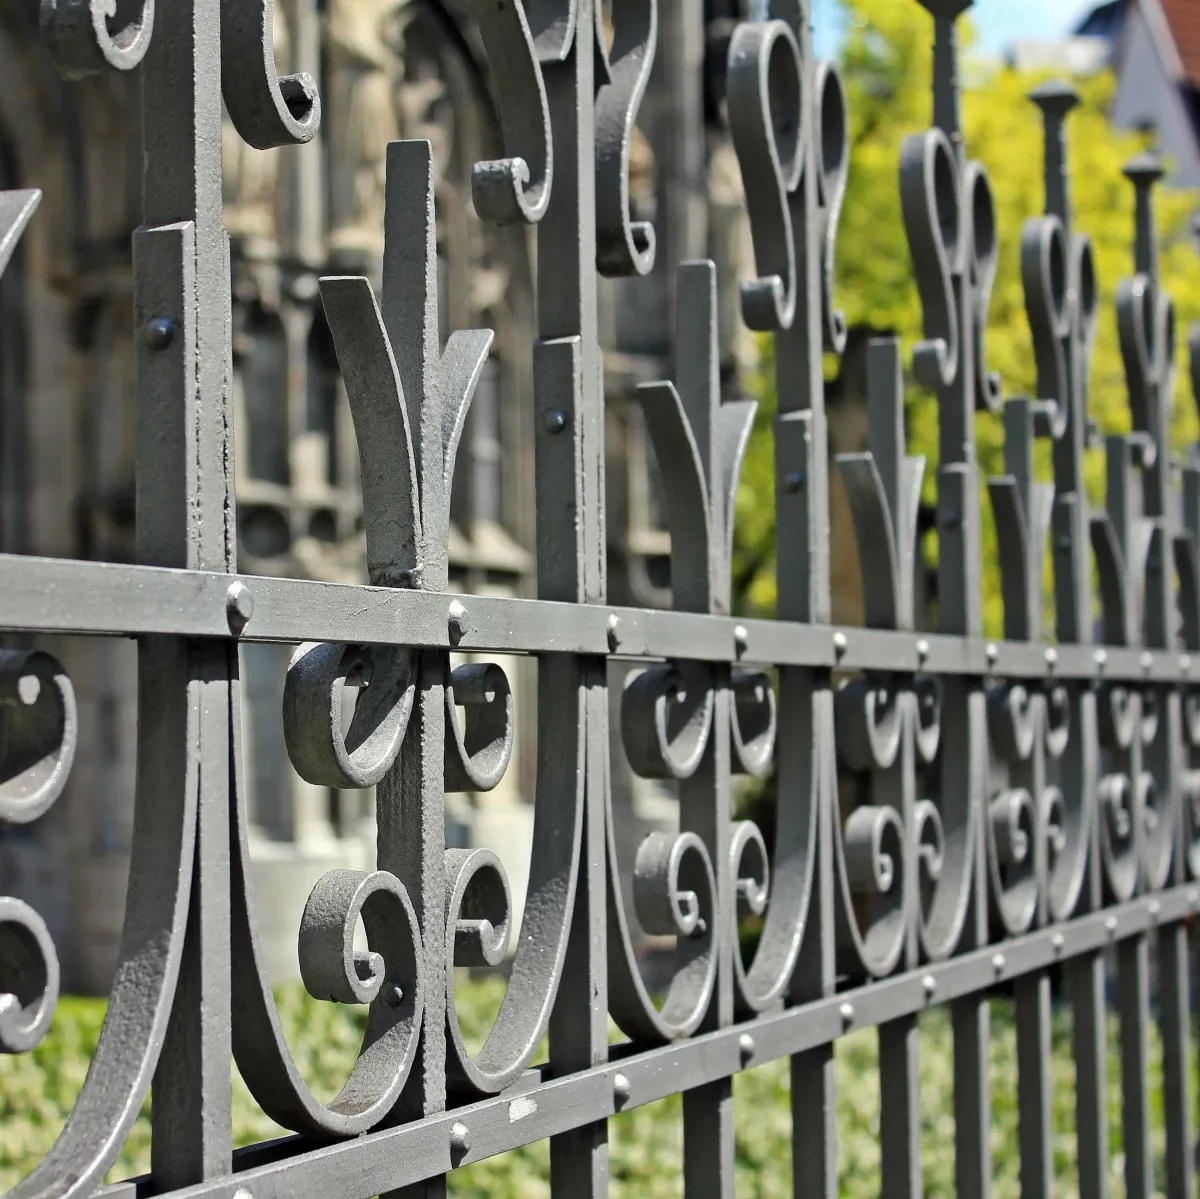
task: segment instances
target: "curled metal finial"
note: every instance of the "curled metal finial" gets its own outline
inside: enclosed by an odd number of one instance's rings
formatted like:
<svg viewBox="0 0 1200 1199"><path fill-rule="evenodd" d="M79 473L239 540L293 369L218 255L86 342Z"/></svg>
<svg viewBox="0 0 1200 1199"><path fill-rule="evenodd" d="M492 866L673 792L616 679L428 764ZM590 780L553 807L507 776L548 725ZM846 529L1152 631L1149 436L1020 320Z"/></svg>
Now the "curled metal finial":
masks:
<svg viewBox="0 0 1200 1199"><path fill-rule="evenodd" d="M962 236L958 171L955 155L947 137L939 128L906 138L901 147L900 172L902 211L924 318L924 339L913 350L913 368L921 384L932 389L950 385L957 376L960 347L959 313L952 275L961 262Z"/></svg>
<svg viewBox="0 0 1200 1199"><path fill-rule="evenodd" d="M612 16L614 35L608 58L608 80L598 88L595 105L596 203L597 268L607 276L645 275L653 268L656 246L653 226L647 221L633 221L630 214L629 169L634 126L653 63L657 37L657 0L615 0Z"/></svg>
<svg viewBox="0 0 1200 1199"><path fill-rule="evenodd" d="M279 76L276 67L274 41L274 19L276 0L221 0L221 48L223 96L232 121L240 136L250 145L260 150L307 143L315 137L321 123L321 102L315 80L308 72Z"/></svg>
<svg viewBox="0 0 1200 1199"><path fill-rule="evenodd" d="M821 273L823 327L826 350L840 355L845 348L847 329L844 313L833 306L835 252L838 226L848 178L849 156L849 125L844 85L838 68L830 62L821 61L816 64L813 92L816 105L816 132L814 150L818 172L818 218L822 232L821 241L822 268Z"/></svg>
<svg viewBox="0 0 1200 1199"><path fill-rule="evenodd" d="M749 328L764 331L790 329L795 315L797 298L797 254L788 198L799 184L807 151L808 125L803 109L804 71L797 35L784 20L742 22L736 27L729 47L727 97L730 131L742 174L759 278L741 284L742 316Z"/></svg>
<svg viewBox="0 0 1200 1199"><path fill-rule="evenodd" d="M43 41L54 64L64 78L77 79L106 70L132 71L141 63L151 42L154 24L155 0L134 0L133 4L110 0L41 0L39 19Z"/></svg>
<svg viewBox="0 0 1200 1199"><path fill-rule="evenodd" d="M471 0L471 9L487 53L506 157L476 163L471 181L475 210L481 219L492 224L535 223L542 219L549 205L553 174L553 151L548 102L541 64L565 61L573 43L577 19L576 0Z"/></svg>

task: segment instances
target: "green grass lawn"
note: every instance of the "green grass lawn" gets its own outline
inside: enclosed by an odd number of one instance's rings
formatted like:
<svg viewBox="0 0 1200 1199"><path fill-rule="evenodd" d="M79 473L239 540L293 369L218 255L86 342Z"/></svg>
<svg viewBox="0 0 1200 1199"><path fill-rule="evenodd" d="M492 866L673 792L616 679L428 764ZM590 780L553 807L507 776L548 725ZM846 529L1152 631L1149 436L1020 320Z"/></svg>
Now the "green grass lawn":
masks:
<svg viewBox="0 0 1200 1199"><path fill-rule="evenodd" d="M78 1094L103 1016L103 1001L67 998L61 1001L51 1033L33 1055L0 1058L0 1189L7 1189L27 1173L52 1143ZM737 1129L737 1195L769 1198L791 1196L790 1121L786 1062L742 1073L734 1082ZM878 1083L875 1033L863 1030L843 1038L837 1050L841 1193L854 1199L879 1194ZM678 1096L617 1116L609 1122L613 1195L650 1198L681 1195L682 1134ZM320 1098L335 1094L355 1054L362 1027L362 1010L313 1001L297 986L279 990L279 1007L301 1070ZM948 1016L935 1009L922 1021L921 1094L926 1195L953 1196L952 1058ZM997 1199L1018 1196L1016 1057L1010 1003L996 999L992 1005L993 1149ZM451 1195L532 1198L549 1195L549 1147L542 1143L458 1170L451 1178ZM1075 1194L1074 1069L1069 1051L1070 1017L1063 1011L1054 1016L1053 1129L1057 1196ZM458 1001L464 1029L478 1045L502 994L503 984L493 979L461 982ZM234 1137L240 1145L279 1135L281 1130L261 1114L237 1074L233 1086ZM1110 1103L1113 1195L1121 1195L1120 1083L1115 1025L1110 1038ZM143 1111L110 1180L146 1171L149 1158L148 1107ZM1152 1029L1150 1043L1155 1144L1160 1187L1162 1149L1159 1045Z"/></svg>

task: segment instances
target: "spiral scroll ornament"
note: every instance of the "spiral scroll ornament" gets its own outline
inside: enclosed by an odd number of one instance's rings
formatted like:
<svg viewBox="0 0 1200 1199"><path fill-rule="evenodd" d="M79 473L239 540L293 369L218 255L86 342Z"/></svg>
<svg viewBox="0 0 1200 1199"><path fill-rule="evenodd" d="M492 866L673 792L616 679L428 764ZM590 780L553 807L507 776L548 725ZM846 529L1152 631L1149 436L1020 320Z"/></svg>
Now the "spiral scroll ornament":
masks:
<svg viewBox="0 0 1200 1199"><path fill-rule="evenodd" d="M454 967L498 964L508 955L514 918L508 881L498 857L486 850L446 850L442 807L446 791L487 792L501 783L512 756L516 717L510 682L498 664L470 663L451 668L447 650L413 650L399 645L301 645L289 667L284 696L285 737L294 766L308 780L330 787L377 786L379 870L367 876L330 876L310 900L301 931L301 954L311 956L304 977L314 995L370 1004L396 1044L386 1052L363 1052L344 1093L360 1096L357 1106L319 1108L297 1082L266 991L252 981L246 988L247 1027L260 1033L239 1038L239 1062L260 1103L279 1121L311 1135L345 1135L377 1124L405 1085L419 1034L445 1074L424 1072L414 1084L465 1098L502 1091L523 1073L546 1030L561 972L579 862L581 795L576 775L539 771L527 910L504 1001L482 1050L472 1054L463 1039L454 1005ZM374 585L445 590L448 582L449 506L455 459L468 408L493 339L489 331L456 332L442 350L437 335L437 270L431 147L428 142L398 142L389 146L383 289L379 299L367 278L322 278L321 292L348 392L362 463L368 570ZM514 31L528 33L521 1L492 7L484 32L490 52ZM541 677L539 715L555 722L573 710L550 668ZM408 932L398 943L377 950L367 915L372 902ZM339 930L360 910L367 928L371 952L354 956ZM573 35L569 23L543 27L540 52L553 57ZM447 614L449 640L456 645L470 622L457 602ZM414 793L423 796L418 822L400 819ZM412 915L407 888L421 889L421 920ZM349 722L341 714L348 689L357 696ZM512 163L501 192L524 171ZM543 193L529 203L544 205L549 187L548 161Z"/></svg>
<svg viewBox="0 0 1200 1199"><path fill-rule="evenodd" d="M43 652L0 650L0 822L26 824L44 815L63 792L74 760L79 731L73 687L58 661ZM49 1029L59 992L60 969L54 945L43 919L25 902L0 895L0 1052L23 1053L35 1048Z"/></svg>
<svg viewBox="0 0 1200 1199"><path fill-rule="evenodd" d="M43 41L59 72L67 79L77 79L107 70L132 71L140 64L150 46L154 25L155 0L137 0L132 4L119 5L117 0L40 0L40 22Z"/></svg>

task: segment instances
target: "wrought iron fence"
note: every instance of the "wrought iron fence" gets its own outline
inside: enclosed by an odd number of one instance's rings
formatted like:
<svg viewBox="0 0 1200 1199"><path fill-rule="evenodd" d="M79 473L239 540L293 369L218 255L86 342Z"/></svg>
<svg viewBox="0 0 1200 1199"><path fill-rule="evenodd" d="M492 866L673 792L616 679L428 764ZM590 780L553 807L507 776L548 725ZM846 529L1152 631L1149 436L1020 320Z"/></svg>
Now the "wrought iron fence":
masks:
<svg viewBox="0 0 1200 1199"><path fill-rule="evenodd" d="M832 304L838 215L848 167L846 98L836 66L814 61L806 0L769 0L731 39L727 99L761 277L741 283L745 322L775 338L779 620L737 620L729 610L733 498L754 405L719 401L713 264L685 263L678 275L677 379L638 390L666 485L674 611L616 609L606 604L602 364L596 329L596 275L644 275L655 259L654 229L628 215L628 145L655 48L655 0L614 0L609 39L594 0L475 0L509 157L476 166L473 197L481 220L537 226L538 316L535 369L538 600L447 593L448 502L457 442L492 335L460 331L439 345L430 150L424 141L390 145L382 290L355 276L320 283L359 438L370 584L362 587L235 575L227 241L221 223L221 100L245 141L260 148L311 140L322 114L313 78L275 74L271 0L41 0L45 44L65 76L141 67L145 224L134 236L139 566L6 557L0 587L0 628L138 638L140 710L136 818L124 937L105 1027L79 1101L58 1142L13 1196L85 1195L99 1188L153 1083L152 1174L105 1192L251 1198L437 1190L455 1166L550 1137L554 1194L597 1195L607 1188L607 1118L682 1091L687 1195L733 1193L733 1075L768 1060L790 1058L797 1193L837 1193L833 1043L851 1028L879 1026L883 1190L921 1194L918 1014L943 1002L952 1008L957 1191L989 1192L989 991L1004 982L1016 993L1022 1193L1052 1194L1048 1059L1051 971L1062 968L1073 1016L1080 1193L1102 1195L1107 1168L1105 951L1116 946L1127 1193L1151 1192L1147 1051L1151 939L1156 936L1169 1194L1191 1193L1189 930L1200 892L1200 464L1183 462L1176 493L1168 434L1175 336L1171 300L1158 285L1151 201L1160 166L1142 157L1127 168L1138 201L1133 271L1116 300L1134 432L1107 439L1107 508L1090 510L1082 479L1097 288L1089 239L1072 227L1066 130L1073 92L1050 86L1032 96L1044 113L1046 214L1024 229L1021 264L1038 374L1038 399L1007 399L983 352L997 248L992 194L960 131L954 23L971 0L922 0L936 23L933 128L903 143L898 186L925 323L912 371L938 398L938 634L914 632L913 556L923 461L906 455L898 342L870 347L870 452L838 458L869 583L865 629L831 627L828 459L821 356L841 350L846 325ZM299 928L301 973L314 997L368 1006L367 1032L353 1072L334 1101L318 1102L296 1070L260 959L247 868L247 808L239 755L238 641L302 642L288 672L283 715L291 760L305 779L334 788L378 785L378 870L331 872L314 887ZM452 651L535 655L538 665L536 822L527 902L504 1004L481 1051L465 1047L453 1004L454 966L501 961L512 916L504 871L491 851L444 848L444 793L493 787L506 769L515 718L506 678L495 664L450 668ZM70 771L78 726L70 680L47 653L5 651L0 668L7 759L0 817L26 823L52 805ZM680 781L680 833L647 837L633 864L634 913L624 910L610 803L607 658L645 664L623 695L619 735L637 773ZM58 965L44 922L19 900L0 899L0 1045L26 1052L47 1032L57 999ZM974 418L1003 411L1006 475L988 481L1002 564L1005 640L982 636L980 498ZM231 1153L231 1059L265 1112L298 1135ZM731 815L731 775L778 772L775 842ZM676 938L673 973L661 996L649 994L635 959L633 916L644 931ZM0 195L0 268L38 206L36 191ZM1054 645L1042 625L1043 546L1053 543ZM1054 485L1034 481L1035 441L1052 442ZM762 916L758 948L743 961L738 918ZM340 718L345 687L362 687L349 727ZM549 1065L528 1067L548 1031ZM629 1040L609 1046L609 1013ZM352 944L360 916L371 948Z"/></svg>

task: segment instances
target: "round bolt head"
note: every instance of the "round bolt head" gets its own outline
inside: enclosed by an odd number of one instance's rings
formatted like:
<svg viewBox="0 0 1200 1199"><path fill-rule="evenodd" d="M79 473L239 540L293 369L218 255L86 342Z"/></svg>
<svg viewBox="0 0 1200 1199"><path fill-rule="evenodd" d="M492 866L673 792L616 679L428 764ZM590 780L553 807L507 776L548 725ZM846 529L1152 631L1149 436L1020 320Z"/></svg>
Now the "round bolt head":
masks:
<svg viewBox="0 0 1200 1199"><path fill-rule="evenodd" d="M244 583L236 581L228 589L226 595L226 613L228 626L234 635L240 635L253 616L254 604L252 593Z"/></svg>
<svg viewBox="0 0 1200 1199"><path fill-rule="evenodd" d="M1161 906L1158 900L1153 899L1148 902L1147 909L1148 913L1153 920L1157 921L1161 910Z"/></svg>
<svg viewBox="0 0 1200 1199"><path fill-rule="evenodd" d="M566 413L558 409L548 409L543 414L543 424L548 433L555 434L561 433L567 427L567 418Z"/></svg>
<svg viewBox="0 0 1200 1199"><path fill-rule="evenodd" d="M937 979L931 974L926 974L922 980L922 986L925 994L928 998L932 998L936 992L937 988Z"/></svg>
<svg viewBox="0 0 1200 1199"><path fill-rule="evenodd" d="M620 628L620 620L615 613L608 616L607 627L607 638L610 649L614 651L619 647L621 641Z"/></svg>
<svg viewBox="0 0 1200 1199"><path fill-rule="evenodd" d="M744 1033L739 1036L738 1044L740 1056L743 1062L747 1062L753 1057L756 1047L754 1039L752 1035L748 1033Z"/></svg>
<svg viewBox="0 0 1200 1199"><path fill-rule="evenodd" d="M1118 922L1116 916L1110 916L1105 921L1104 927L1107 933L1110 937L1115 936L1118 926Z"/></svg>
<svg viewBox="0 0 1200 1199"><path fill-rule="evenodd" d="M447 612L450 632L452 639L457 642L470 629L467 610L461 602L456 599L450 602Z"/></svg>
<svg viewBox="0 0 1200 1199"><path fill-rule="evenodd" d="M744 625L739 624L735 626L733 634L734 636L735 647L739 655L745 653L748 647L749 641L749 635L747 630Z"/></svg>
<svg viewBox="0 0 1200 1199"><path fill-rule="evenodd" d="M1179 664L1179 668L1182 673L1186 674L1190 672L1191 668L1191 657L1187 654L1180 655Z"/></svg>
<svg viewBox="0 0 1200 1199"><path fill-rule="evenodd" d="M454 1123L450 1131L450 1143L453 1150L463 1154L469 1150L471 1143L470 1131L465 1124L460 1121Z"/></svg>
<svg viewBox="0 0 1200 1199"><path fill-rule="evenodd" d="M997 661L999 654L998 646L994 643L987 643L985 650L985 654L988 662L993 664Z"/></svg>
<svg viewBox="0 0 1200 1199"><path fill-rule="evenodd" d="M845 654L848 648L848 640L845 633L838 631L833 636L833 645L835 652L839 657Z"/></svg>
<svg viewBox="0 0 1200 1199"><path fill-rule="evenodd" d="M923 662L928 658L930 651L930 646L928 641L924 639L919 639L916 644L916 651L919 661Z"/></svg>
<svg viewBox="0 0 1200 1199"><path fill-rule="evenodd" d="M789 493L795 494L799 492L804 488L806 481L806 476L801 470L793 470L786 473L784 477L784 489Z"/></svg>
<svg viewBox="0 0 1200 1199"><path fill-rule="evenodd" d="M627 1103L631 1095L631 1082L624 1073L616 1073L612 1079L614 1102L619 1107Z"/></svg>
<svg viewBox="0 0 1200 1199"><path fill-rule="evenodd" d="M1005 968L1006 962L1005 956L1001 953L996 953L992 959L992 963L994 970L998 973L1002 972Z"/></svg>
<svg viewBox="0 0 1200 1199"><path fill-rule="evenodd" d="M1145 672L1149 672L1153 666L1153 655L1148 651L1143 651L1139 659L1141 667Z"/></svg>
<svg viewBox="0 0 1200 1199"><path fill-rule="evenodd" d="M1187 899L1189 907L1194 910L1200 905L1200 889L1190 888L1187 893Z"/></svg>
<svg viewBox="0 0 1200 1199"><path fill-rule="evenodd" d="M1094 660L1097 666L1102 668L1107 662L1107 652L1103 649L1097 649L1094 654Z"/></svg>
<svg viewBox="0 0 1200 1199"><path fill-rule="evenodd" d="M1044 652L1044 659L1048 667L1053 668L1057 663L1058 659L1057 650L1052 647L1048 647Z"/></svg>
<svg viewBox="0 0 1200 1199"><path fill-rule="evenodd" d="M404 999L404 991L400 980L388 979L384 983L380 991L380 997L386 1006L393 1007L399 1007Z"/></svg>
<svg viewBox="0 0 1200 1199"><path fill-rule="evenodd" d="M1051 943L1056 952L1061 952L1065 944L1065 939L1062 933L1058 932L1053 934L1051 938Z"/></svg>
<svg viewBox="0 0 1200 1199"><path fill-rule="evenodd" d="M855 1010L852 1004L848 1002L845 1002L840 1005L839 1012L843 1025L848 1026L853 1022L855 1015Z"/></svg>
<svg viewBox="0 0 1200 1199"><path fill-rule="evenodd" d="M175 329L175 323L167 317L155 317L147 321L143 328L143 339L146 346L153 351L162 351L169 347L173 340Z"/></svg>

